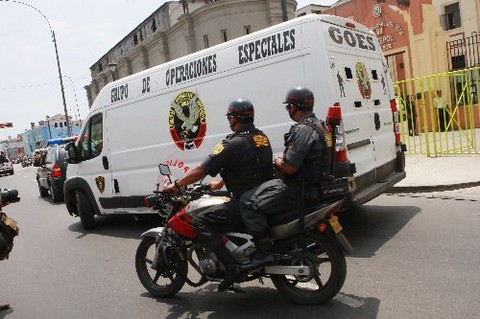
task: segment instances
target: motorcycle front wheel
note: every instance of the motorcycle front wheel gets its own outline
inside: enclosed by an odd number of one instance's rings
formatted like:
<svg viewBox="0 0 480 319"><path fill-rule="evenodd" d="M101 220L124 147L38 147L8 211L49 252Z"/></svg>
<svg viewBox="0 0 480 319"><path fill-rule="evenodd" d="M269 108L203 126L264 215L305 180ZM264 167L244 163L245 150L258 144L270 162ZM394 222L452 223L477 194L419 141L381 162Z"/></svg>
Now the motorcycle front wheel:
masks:
<svg viewBox="0 0 480 319"><path fill-rule="evenodd" d="M336 245L327 237L319 235L306 237L307 252L293 254L289 264L293 266L305 265L310 267L310 275L301 276L279 275L272 275L271 279L278 291L286 298L298 304L310 305L319 304L324 304L333 298L340 290L344 283L346 276L346 264L345 257L341 249ZM298 247L288 247L295 250Z"/></svg>
<svg viewBox="0 0 480 319"><path fill-rule="evenodd" d="M157 297L164 298L173 297L177 292L181 290L186 281L186 277L188 269L188 264L186 260L182 258L178 250L167 242L163 242L159 248L156 247L155 238L150 237L146 237L142 239L136 252L135 260L137 276L144 287L153 295ZM157 253L160 254L156 266L154 261Z"/></svg>

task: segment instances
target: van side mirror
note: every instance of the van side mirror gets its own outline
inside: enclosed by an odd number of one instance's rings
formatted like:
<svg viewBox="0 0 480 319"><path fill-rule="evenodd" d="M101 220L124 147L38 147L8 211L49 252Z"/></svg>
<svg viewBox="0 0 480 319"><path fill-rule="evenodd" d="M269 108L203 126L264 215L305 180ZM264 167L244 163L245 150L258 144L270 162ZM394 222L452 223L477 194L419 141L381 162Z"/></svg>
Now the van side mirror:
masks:
<svg viewBox="0 0 480 319"><path fill-rule="evenodd" d="M80 152L78 148L75 144L76 143L70 143L65 146L65 149L67 153L67 162L70 164L76 164L80 162Z"/></svg>

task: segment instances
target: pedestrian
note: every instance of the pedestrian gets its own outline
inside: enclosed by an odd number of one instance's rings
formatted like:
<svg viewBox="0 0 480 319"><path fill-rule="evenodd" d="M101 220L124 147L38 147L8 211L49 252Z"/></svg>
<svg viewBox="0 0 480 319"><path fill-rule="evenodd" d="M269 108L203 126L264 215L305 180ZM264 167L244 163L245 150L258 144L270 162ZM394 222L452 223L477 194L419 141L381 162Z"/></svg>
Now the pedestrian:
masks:
<svg viewBox="0 0 480 319"><path fill-rule="evenodd" d="M252 235L256 244L256 252L250 264L242 266L242 270L248 272L262 267L273 259L268 234L267 215L277 213L281 210L291 210L303 207L310 207L316 205L322 200L320 183L329 179L332 165L332 138L324 122L318 119L313 112L314 96L312 91L303 87L295 87L288 92L285 99L286 109L291 119L296 122L285 136L285 145L283 156L274 159L275 168L283 178L269 181L245 193L240 200L240 208L242 219L248 232Z"/></svg>
<svg viewBox="0 0 480 319"><path fill-rule="evenodd" d="M442 95L442 92L439 88L436 92L436 95L434 99L434 106L437 111L439 128L440 131L446 131L448 126L449 118L448 107L448 103L447 103Z"/></svg>
<svg viewBox="0 0 480 319"><path fill-rule="evenodd" d="M200 165L189 171L186 175L164 188L164 191L176 192L179 187L186 186L202 179L207 175L214 177L218 174L222 177L222 181L211 184L212 188L218 188L224 185L231 194L231 200L223 204L216 205L193 217L193 225L197 233L199 242L212 250L225 267L225 277L219 285L217 290L222 291L230 287L241 274L239 266L228 250L224 247L221 234L226 232L244 229L239 209L239 199L244 192L273 178L274 174L272 159L273 155L269 139L263 132L254 126L254 106L248 99L240 98L230 103L227 113L227 117L231 129L233 133L227 136Z"/></svg>
<svg viewBox="0 0 480 319"><path fill-rule="evenodd" d="M19 229L15 220L7 216L2 210L3 206L9 205L9 202L3 202L3 196L0 196L0 261L3 260L8 259L10 253L13 247L13 242L14 238L19 234ZM9 309L10 305L7 303L0 302L0 311L3 310Z"/></svg>
<svg viewBox="0 0 480 319"><path fill-rule="evenodd" d="M407 117L407 121L409 133L410 136L416 135L417 136L419 135L417 131L417 114L416 107L413 100L413 95L407 95L406 97L405 104Z"/></svg>

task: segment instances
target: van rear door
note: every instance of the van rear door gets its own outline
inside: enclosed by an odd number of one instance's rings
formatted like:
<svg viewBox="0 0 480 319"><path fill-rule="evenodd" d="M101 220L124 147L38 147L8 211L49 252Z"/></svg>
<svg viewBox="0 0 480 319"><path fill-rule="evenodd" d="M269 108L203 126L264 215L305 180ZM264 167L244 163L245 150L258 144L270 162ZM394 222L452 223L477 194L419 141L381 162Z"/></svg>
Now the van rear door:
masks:
<svg viewBox="0 0 480 319"><path fill-rule="evenodd" d="M358 191L375 184L383 177L395 171L394 167L386 164L395 160L396 152L391 109L390 107L391 81L387 74L381 49L375 36L367 28L352 21L338 17L326 16L323 24L331 70L336 81L339 100L342 110L349 160L356 164L356 185Z"/></svg>

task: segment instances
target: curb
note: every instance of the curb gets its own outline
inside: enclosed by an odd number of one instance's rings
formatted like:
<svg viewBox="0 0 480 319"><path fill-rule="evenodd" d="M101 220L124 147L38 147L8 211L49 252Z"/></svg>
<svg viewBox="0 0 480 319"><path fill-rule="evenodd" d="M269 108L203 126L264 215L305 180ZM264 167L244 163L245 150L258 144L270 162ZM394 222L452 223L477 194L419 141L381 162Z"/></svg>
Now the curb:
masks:
<svg viewBox="0 0 480 319"><path fill-rule="evenodd" d="M461 189L480 186L480 180L475 182L471 182L461 183L446 185L432 185L426 186L428 185L420 186L394 186L388 191L385 193L420 193L424 192L443 191L448 191Z"/></svg>

